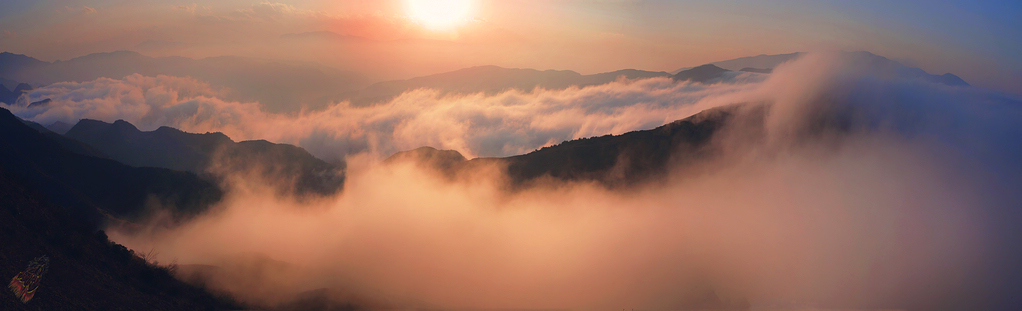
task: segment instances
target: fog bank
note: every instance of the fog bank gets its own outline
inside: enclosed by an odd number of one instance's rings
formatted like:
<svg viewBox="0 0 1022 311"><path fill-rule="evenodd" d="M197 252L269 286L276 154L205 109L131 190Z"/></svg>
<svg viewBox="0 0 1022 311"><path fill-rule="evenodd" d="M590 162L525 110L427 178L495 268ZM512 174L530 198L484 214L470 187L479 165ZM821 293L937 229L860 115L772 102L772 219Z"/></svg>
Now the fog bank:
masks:
<svg viewBox="0 0 1022 311"><path fill-rule="evenodd" d="M473 149L471 142L460 149L443 143L481 140L476 123L443 123L443 128L410 126L418 121L439 121L473 110L483 121L487 111L498 111L533 123L495 122L485 129L514 134L568 121L570 137L610 132L680 118L700 109L735 103L764 104L770 107L763 123L735 123L715 135L714 147L722 151L699 170L677 170L669 181L620 192L586 182L552 183L512 193L504 191L505 178L499 165L464 173L453 181L406 161L383 166L372 152L348 156L348 176L342 195L302 205L270 194L262 185L237 180L222 205L210 214L176 228L152 226L141 231L110 227L110 238L136 250L158 249L160 261L206 265L207 284L236 294L245 301L272 306L316 293L370 307L470 308L687 309L747 300L756 308L813 308L995 309L1016 307L1011 288L1018 288L1020 195L1015 192L1022 182L1020 109L1018 100L980 90L899 79L864 71L857 65L824 52L781 66L762 82L714 85L680 84L654 79L576 90L437 99L426 89L406 94L389 104L391 110L408 105L422 108L418 115L391 115L395 135L386 138L394 150L422 140L400 140L402 131L434 137L451 137L439 145L475 155L498 151L509 153L536 145L508 143L497 149ZM611 94L647 99L616 106ZM372 120L376 115L361 115L357 120ZM376 129L361 122L361 132Z"/></svg>

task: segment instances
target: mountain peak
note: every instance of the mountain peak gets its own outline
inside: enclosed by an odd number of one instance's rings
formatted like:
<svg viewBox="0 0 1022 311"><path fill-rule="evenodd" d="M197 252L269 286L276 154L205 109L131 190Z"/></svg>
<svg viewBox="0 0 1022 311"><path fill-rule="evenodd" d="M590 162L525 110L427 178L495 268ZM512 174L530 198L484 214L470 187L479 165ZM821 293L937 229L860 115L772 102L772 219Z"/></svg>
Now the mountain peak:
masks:
<svg viewBox="0 0 1022 311"><path fill-rule="evenodd" d="M679 72L671 78L676 81L688 81L704 83L711 80L722 77L721 76L725 73L730 71L711 64L706 64Z"/></svg>
<svg viewBox="0 0 1022 311"><path fill-rule="evenodd" d="M124 131L139 132L140 130L132 124L124 120L120 119L117 119L112 125L113 128L118 130L120 131Z"/></svg>
<svg viewBox="0 0 1022 311"><path fill-rule="evenodd" d="M17 93L20 92L28 91L33 89L31 86L31 85L24 83L20 83L14 88L13 92Z"/></svg>
<svg viewBox="0 0 1022 311"><path fill-rule="evenodd" d="M440 150L428 146L424 146L416 149L399 152L392 155L383 161L384 164L392 164L401 161L412 161L425 168L429 168L450 174L454 168L468 161L464 156L457 151L453 150Z"/></svg>

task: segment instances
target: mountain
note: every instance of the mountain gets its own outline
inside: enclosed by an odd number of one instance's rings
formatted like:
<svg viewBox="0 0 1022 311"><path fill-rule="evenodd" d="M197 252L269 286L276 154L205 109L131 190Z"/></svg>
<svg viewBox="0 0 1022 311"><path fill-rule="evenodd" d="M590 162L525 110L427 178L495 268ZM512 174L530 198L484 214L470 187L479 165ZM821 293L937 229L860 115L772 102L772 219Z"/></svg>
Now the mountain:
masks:
<svg viewBox="0 0 1022 311"><path fill-rule="evenodd" d="M49 125L45 126L45 128L58 134L62 135L68 132L73 125L61 121L57 121Z"/></svg>
<svg viewBox="0 0 1022 311"><path fill-rule="evenodd" d="M199 214L221 199L223 192L214 184L200 178L192 173L161 168L134 168L112 160L89 155L86 149L74 151L67 146L75 143L54 133L45 134L26 125L7 110L0 107L0 168L25 180L28 186L39 190L48 201L67 208L71 215L96 228L109 219L132 219L143 216L157 206L167 208L173 216L181 218Z"/></svg>
<svg viewBox="0 0 1022 311"><path fill-rule="evenodd" d="M741 68L750 68L771 69L785 62L793 60L804 55L806 53L800 52L794 53L770 55L763 54L756 56L744 57L733 59L709 63L721 68L733 71L742 71ZM694 68L695 67L684 67L671 72L672 74L676 74L682 71Z"/></svg>
<svg viewBox="0 0 1022 311"><path fill-rule="evenodd" d="M773 69L772 68L768 69L764 69L749 67L745 67L741 69L738 71L745 72L751 72L755 73L768 74L772 73Z"/></svg>
<svg viewBox="0 0 1022 311"><path fill-rule="evenodd" d="M223 310L244 308L228 299L216 296L177 280L172 276L175 266L160 266L154 262L145 260L123 246L111 242L102 231L97 232L63 207L51 203L46 196L30 186L33 182L0 167L0 229L0 263L0 274L5 281L23 271L34 258L46 256L49 263L31 300L24 304L5 288L0 298L0 309L5 310Z"/></svg>
<svg viewBox="0 0 1022 311"><path fill-rule="evenodd" d="M0 103L4 103L9 105L13 105L21 95L25 94L33 89L30 85L23 83L19 83L12 89L8 89L5 85L0 85Z"/></svg>
<svg viewBox="0 0 1022 311"><path fill-rule="evenodd" d="M890 59L864 51L855 52L840 52L841 56L855 65L867 67L872 71L894 77L920 80L954 86L968 86L969 84L959 77L950 73L939 75L930 74L920 68L909 67ZM777 66L785 62L793 60L806 54L798 51L797 53L770 55L760 55L715 62L702 66L713 65L724 70L763 73L769 73ZM698 68L688 67L674 71L675 75Z"/></svg>
<svg viewBox="0 0 1022 311"><path fill-rule="evenodd" d="M580 87L610 83L621 77L628 79L635 79L670 76L665 72L655 72L629 69L590 75L582 75L573 71L522 69L505 68L494 66L478 66L444 73L403 80L381 82L373 84L364 89L341 94L337 100L351 100L353 105L363 106L387 101L407 91L422 88L436 89L444 93L466 94L483 92L489 94L493 94L512 89L529 92L538 87L548 89L562 89L574 86Z"/></svg>
<svg viewBox="0 0 1022 311"><path fill-rule="evenodd" d="M16 87L19 83L16 81L0 77L0 86L4 87L8 90L10 90Z"/></svg>
<svg viewBox="0 0 1022 311"><path fill-rule="evenodd" d="M25 55L9 53L10 52L0 52L0 77L7 79L11 79L21 81L29 81L24 79L17 79L19 73L37 71L50 65L50 63L39 60Z"/></svg>
<svg viewBox="0 0 1022 311"><path fill-rule="evenodd" d="M712 64L707 64L690 69L681 71L671 77L675 81L687 81L705 83L709 82L713 80L723 78L725 73L730 72L729 70L723 69Z"/></svg>
<svg viewBox="0 0 1022 311"><path fill-rule="evenodd" d="M272 184L287 184L279 189L284 193L293 190L299 195L312 194L326 195L336 193L343 185L343 169L314 157L303 149L292 145L271 143L264 140L235 142L222 133L192 134L168 127L161 127L153 131L143 132L126 121L118 120L111 124L95 120L83 119L66 132L65 136L92 146L119 162L136 167L157 167L190 172L218 180L232 173L254 173Z"/></svg>
<svg viewBox="0 0 1022 311"><path fill-rule="evenodd" d="M631 132L618 135L610 135L574 140L541 149L527 154L509 157L504 159L509 177L516 183L523 183L546 177L563 180L593 180L608 185L627 185L666 177L668 167L674 164L693 162L709 154L711 150L706 148L712 136L736 113L737 107L732 106L718 109L713 109L649 130Z"/></svg>
<svg viewBox="0 0 1022 311"><path fill-rule="evenodd" d="M225 87L229 89L227 99L241 101L259 101L267 112L291 112L300 110L303 106L314 109L324 107L328 104L327 97L340 92L361 88L368 84L365 78L359 74L334 69L310 63L275 61L229 56L194 59L182 57L168 57L156 58L129 51L117 51L106 53L95 53L65 61L45 62L26 56L4 52L0 54L0 78L15 80L38 86L67 81L77 82L90 81L99 78L120 79L136 73L146 76L166 75L191 77L209 83L215 87Z"/></svg>
<svg viewBox="0 0 1022 311"><path fill-rule="evenodd" d="M742 68L754 68L771 69L785 62L793 60L806 54L801 52L797 52L796 53L769 55L763 54L756 56L744 57L710 63L711 64L732 71L741 71ZM676 73L689 68L685 68L674 71Z"/></svg>
<svg viewBox="0 0 1022 311"><path fill-rule="evenodd" d="M0 103L4 103L9 105L14 103L16 100L18 96L15 96L13 92L5 86L1 84L0 85Z"/></svg>
<svg viewBox="0 0 1022 311"><path fill-rule="evenodd" d="M842 54L856 67L864 67L887 76L920 80L954 86L967 86L970 85L954 74L948 73L941 75L936 75L930 74L921 69L912 67L905 66L898 62L869 52L861 51L856 52L846 52Z"/></svg>
<svg viewBox="0 0 1022 311"><path fill-rule="evenodd" d="M502 158L480 158L466 160L455 151L441 150L425 147L392 155L384 163L390 163L406 159L414 159L422 166L453 176L462 171L470 171L482 166L497 165L503 168L513 188L525 187L549 179L569 181L593 181L609 187L626 187L667 178L668 168L689 165L709 158L715 151L709 144L714 134L731 121L744 106L736 105L704 111L690 117L649 130L635 131L619 135L609 135L573 140L525 154ZM750 108L754 116L763 109ZM756 125L753 118L750 124Z"/></svg>
<svg viewBox="0 0 1022 311"><path fill-rule="evenodd" d="M93 147L79 141L65 137L35 122L25 120L21 120L23 124L37 131L58 144L67 151L77 154L99 158L108 159L110 158L104 153Z"/></svg>

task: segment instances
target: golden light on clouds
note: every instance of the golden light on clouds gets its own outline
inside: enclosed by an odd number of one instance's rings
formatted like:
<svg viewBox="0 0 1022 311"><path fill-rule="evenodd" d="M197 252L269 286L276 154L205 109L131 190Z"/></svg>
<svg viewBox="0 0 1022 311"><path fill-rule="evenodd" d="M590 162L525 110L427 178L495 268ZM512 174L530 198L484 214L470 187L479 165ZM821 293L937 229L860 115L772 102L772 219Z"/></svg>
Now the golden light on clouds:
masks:
<svg viewBox="0 0 1022 311"><path fill-rule="evenodd" d="M458 26L470 18L473 8L473 4L471 0L405 0L406 9L409 16L426 27L435 30L448 30Z"/></svg>

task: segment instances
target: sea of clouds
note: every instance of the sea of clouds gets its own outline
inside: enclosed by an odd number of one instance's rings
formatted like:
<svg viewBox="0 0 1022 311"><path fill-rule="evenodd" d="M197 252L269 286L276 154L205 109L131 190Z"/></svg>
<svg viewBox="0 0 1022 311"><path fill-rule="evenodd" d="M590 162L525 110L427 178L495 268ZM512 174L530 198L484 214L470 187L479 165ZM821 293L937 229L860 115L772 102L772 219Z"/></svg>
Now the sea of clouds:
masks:
<svg viewBox="0 0 1022 311"><path fill-rule="evenodd" d="M265 190L269 185L234 179L225 200L211 212L181 226L115 227L108 230L112 239L136 250L157 250L160 262L178 262L182 278L200 278L211 288L227 291L248 302L271 307L313 296L377 307L480 308L675 309L692 307L711 293L724 301L748 300L755 308L936 309L1009 309L1020 304L1014 294L1020 285L1022 180L1022 107L1018 99L973 87L956 87L878 75L835 54L817 53L778 67L774 73L709 85L657 79L618 82L594 87L446 96L435 90L412 90L387 103L361 108L338 103L324 110L285 115L262 113L257 103L223 102L214 88L189 78L128 76L124 79L55 84L31 92L30 99L52 98L51 104L42 107L10 106L17 115L43 124L87 118L130 121L144 130L166 125L193 132L221 131L235 139L260 139L297 144L322 157L346 158L349 164L344 192L322 200L297 202ZM507 193L500 166L484 167L452 180L408 162L381 164L379 160L393 152L423 146L457 150L470 157L519 154L568 139L649 129L709 108L739 103L769 105L762 127L748 132L749 124L732 124L713 139L720 158L696 175L628 190L610 190L587 182L549 184Z"/></svg>

